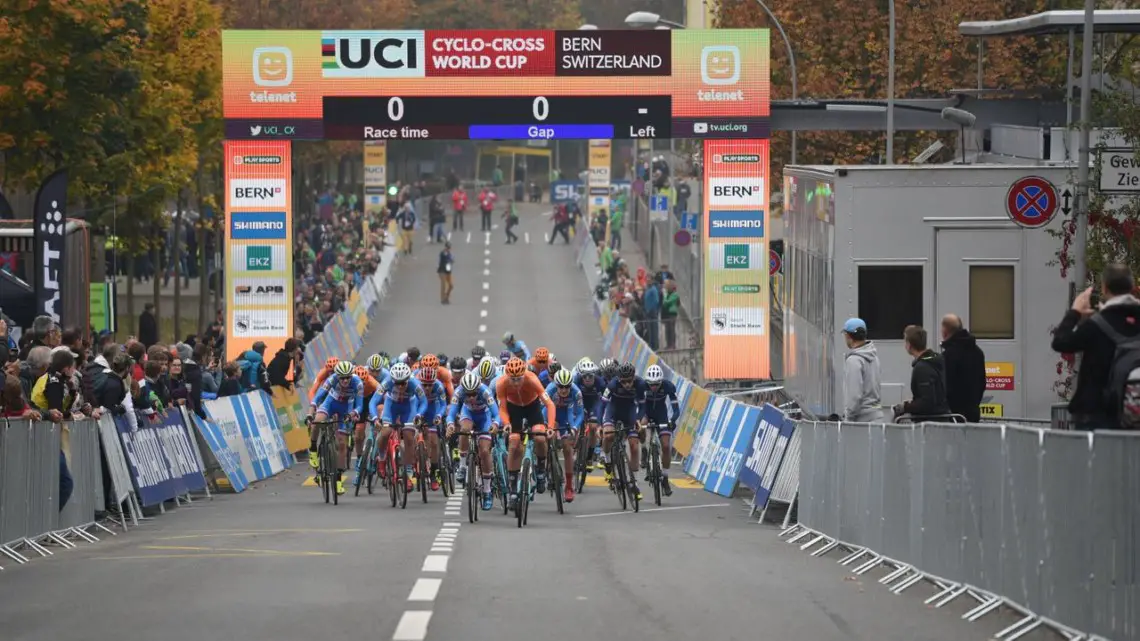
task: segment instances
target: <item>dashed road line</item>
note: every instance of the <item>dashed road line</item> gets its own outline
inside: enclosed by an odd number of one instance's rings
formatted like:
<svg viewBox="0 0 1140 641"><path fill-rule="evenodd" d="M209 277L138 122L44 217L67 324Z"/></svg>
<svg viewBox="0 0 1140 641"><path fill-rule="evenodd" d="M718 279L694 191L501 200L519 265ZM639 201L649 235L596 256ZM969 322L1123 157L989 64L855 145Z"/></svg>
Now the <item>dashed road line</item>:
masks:
<svg viewBox="0 0 1140 641"><path fill-rule="evenodd" d="M482 283L484 291L485 290L489 290L489 286L490 286L489 282L484 282Z"/></svg>
<svg viewBox="0 0 1140 641"><path fill-rule="evenodd" d="M480 339L476 342L479 347L484 347L485 349L485 341L484 339Z"/></svg>
<svg viewBox="0 0 1140 641"><path fill-rule="evenodd" d="M422 577L417 580L412 589L407 600L421 602L431 602L435 600L437 596L443 579L435 578L426 578Z"/></svg>
<svg viewBox="0 0 1140 641"><path fill-rule="evenodd" d="M449 557L445 555L428 555L425 559L422 568L422 572L431 572L446 573L448 564Z"/></svg>
<svg viewBox="0 0 1140 641"><path fill-rule="evenodd" d="M485 333L488 327L484 324L480 324L482 325L479 325L479 332L481 333Z"/></svg>
<svg viewBox="0 0 1140 641"><path fill-rule="evenodd" d="M488 314L488 310L484 309L480 311L480 317L482 318L486 318Z"/></svg>
<svg viewBox="0 0 1140 641"><path fill-rule="evenodd" d="M405 611L400 619L393 637L393 641L421 641L426 637L428 625L432 615L432 611Z"/></svg>
<svg viewBox="0 0 1140 641"><path fill-rule="evenodd" d="M489 296L485 295L481 297L483 298L482 299L481 301L483 304L487 304L489 301Z"/></svg>
<svg viewBox="0 0 1140 641"><path fill-rule="evenodd" d="M470 243L471 241L472 234L471 232L467 232L466 239L466 243Z"/></svg>
<svg viewBox="0 0 1140 641"><path fill-rule="evenodd" d="M524 232L524 237L525 243L529 244L530 242L530 237L529 232Z"/></svg>

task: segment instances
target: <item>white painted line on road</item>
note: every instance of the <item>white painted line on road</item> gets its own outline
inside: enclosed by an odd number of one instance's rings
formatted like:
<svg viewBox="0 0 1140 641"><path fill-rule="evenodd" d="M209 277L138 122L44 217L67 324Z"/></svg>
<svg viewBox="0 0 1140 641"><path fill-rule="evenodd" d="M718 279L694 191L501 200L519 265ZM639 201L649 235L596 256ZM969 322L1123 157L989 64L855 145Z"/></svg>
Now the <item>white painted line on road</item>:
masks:
<svg viewBox="0 0 1140 641"><path fill-rule="evenodd" d="M470 243L472 235L471 231L470 233L469 231L466 236L466 242L469 243Z"/></svg>
<svg viewBox="0 0 1140 641"><path fill-rule="evenodd" d="M461 527L462 523L460 522L444 522L443 525L444 528L457 528Z"/></svg>
<svg viewBox="0 0 1140 641"><path fill-rule="evenodd" d="M499 225L496 223L495 222L492 226L492 230L495 230L499 228Z"/></svg>
<svg viewBox="0 0 1140 641"><path fill-rule="evenodd" d="M419 578L414 585L407 600L410 601L431 602L435 600L437 596L443 580L439 578Z"/></svg>
<svg viewBox="0 0 1140 641"><path fill-rule="evenodd" d="M487 328L488 327L484 324L480 324L482 325L479 325L479 332L481 333L485 333Z"/></svg>
<svg viewBox="0 0 1140 641"><path fill-rule="evenodd" d="M491 237L491 233L489 232L484 232L485 234L485 245L489 245L490 243Z"/></svg>
<svg viewBox="0 0 1140 641"><path fill-rule="evenodd" d="M485 249L484 252L486 256L489 256L491 253L492 252L488 249Z"/></svg>
<svg viewBox="0 0 1140 641"><path fill-rule="evenodd" d="M444 527L441 528L440 533L443 534L457 534L459 530L458 527L448 527L448 523L444 523Z"/></svg>
<svg viewBox="0 0 1140 641"><path fill-rule="evenodd" d="M524 237L525 243L529 244L530 243L530 239L529 232L524 232Z"/></svg>
<svg viewBox="0 0 1140 641"><path fill-rule="evenodd" d="M481 301L483 304L487 304L489 301L489 296L485 295L481 297L483 298L482 299Z"/></svg>
<svg viewBox="0 0 1140 641"><path fill-rule="evenodd" d="M481 339L480 338L477 342L477 345L480 347L484 347L485 349L485 340Z"/></svg>
<svg viewBox="0 0 1140 641"><path fill-rule="evenodd" d="M449 553L453 551L453 546L450 544L436 542L432 544L432 552L445 552Z"/></svg>
<svg viewBox="0 0 1140 641"><path fill-rule="evenodd" d="M448 560L447 556L430 555L425 558L424 563L422 567L422 571L427 572L436 572L445 573L447 570Z"/></svg>
<svg viewBox="0 0 1140 641"><path fill-rule="evenodd" d="M490 274L490 270L485 268L483 271L483 275L485 276L489 276Z"/></svg>
<svg viewBox="0 0 1140 641"><path fill-rule="evenodd" d="M446 237L446 239L449 243L452 239L452 232L449 232Z"/></svg>
<svg viewBox="0 0 1140 641"><path fill-rule="evenodd" d="M454 550L451 547L443 548L432 547L430 551L434 553L450 553Z"/></svg>
<svg viewBox="0 0 1140 641"><path fill-rule="evenodd" d="M484 290L488 290L489 288L489 283L487 282L483 282L483 288Z"/></svg>
<svg viewBox="0 0 1140 641"><path fill-rule="evenodd" d="M488 311L484 309L485 310L481 310L480 315L481 318L486 318L488 315Z"/></svg>
<svg viewBox="0 0 1140 641"><path fill-rule="evenodd" d="M490 260L491 259L488 258L484 259L484 264L485 266L489 266L490 264Z"/></svg>
<svg viewBox="0 0 1140 641"><path fill-rule="evenodd" d="M421 641L426 637L428 625L432 615L432 611L405 611L400 620L393 636L393 641Z"/></svg>
<svg viewBox="0 0 1140 641"><path fill-rule="evenodd" d="M645 509L640 510L641 513L664 511L670 511L691 509L717 507L725 507L730 505L730 503L716 503L714 504L708 504L668 507ZM575 518L587 518L628 514L635 514L631 511L620 511L618 512L613 512L592 514L576 515Z"/></svg>
<svg viewBox="0 0 1140 641"><path fill-rule="evenodd" d="M458 534L447 534L440 532L442 533L437 534L436 541L454 541Z"/></svg>
<svg viewBox="0 0 1140 641"><path fill-rule="evenodd" d="M549 242L549 233L545 233L544 231L544 242Z"/></svg>

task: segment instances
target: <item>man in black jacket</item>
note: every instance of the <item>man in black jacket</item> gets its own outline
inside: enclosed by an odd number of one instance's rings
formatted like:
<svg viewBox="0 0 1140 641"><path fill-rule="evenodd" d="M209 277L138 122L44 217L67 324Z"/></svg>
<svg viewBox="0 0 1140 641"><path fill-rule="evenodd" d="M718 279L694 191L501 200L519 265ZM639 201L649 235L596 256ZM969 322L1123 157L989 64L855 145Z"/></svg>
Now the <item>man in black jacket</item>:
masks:
<svg viewBox="0 0 1140 641"><path fill-rule="evenodd" d="M909 414L914 422L942 419L949 420L947 416L950 412L947 402L946 391L945 369L942 357L927 347L927 333L925 329L915 324L904 329L904 345L908 354L913 358L911 382L912 400L896 405L894 409L896 417L902 414Z"/></svg>
<svg viewBox="0 0 1140 641"><path fill-rule="evenodd" d="M291 370L293 362L298 359L300 351L300 344L294 337L286 340L284 348L278 351L269 364L267 370L270 386L278 386L291 389L292 383L288 378L288 374Z"/></svg>
<svg viewBox="0 0 1140 641"><path fill-rule="evenodd" d="M941 347L946 373L946 392L949 408L952 413L961 414L968 422L975 423L980 421L980 405L985 391L986 381L984 352L977 344L975 337L964 327L961 319L955 314L946 314L941 321L941 330L942 340Z"/></svg>
<svg viewBox="0 0 1140 641"><path fill-rule="evenodd" d="M1054 351L1067 354L1082 354L1081 366L1078 371L1076 385L1068 407L1076 430L1120 429L1117 420L1118 409L1106 401L1105 394L1116 352L1116 345L1090 317L1098 313L1110 327L1125 337L1140 336L1140 300L1133 296L1134 282L1132 274L1126 265L1114 264L1106 267L1101 278L1102 301L1097 312L1093 288L1088 288L1078 295L1054 332L1051 346Z"/></svg>
<svg viewBox="0 0 1140 641"><path fill-rule="evenodd" d="M140 315L138 325L138 340L148 349L152 346L158 343L158 329L157 320L155 316L155 305L149 302L144 305L144 310Z"/></svg>

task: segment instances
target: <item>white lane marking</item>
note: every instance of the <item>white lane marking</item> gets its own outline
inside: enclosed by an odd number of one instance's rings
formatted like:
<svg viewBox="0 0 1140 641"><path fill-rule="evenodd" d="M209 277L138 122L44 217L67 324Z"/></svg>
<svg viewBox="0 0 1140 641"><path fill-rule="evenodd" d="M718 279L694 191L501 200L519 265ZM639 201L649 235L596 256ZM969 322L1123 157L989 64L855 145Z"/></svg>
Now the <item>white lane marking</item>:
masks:
<svg viewBox="0 0 1140 641"><path fill-rule="evenodd" d="M488 311L484 309L485 310L481 310L480 315L481 318L486 318L488 315Z"/></svg>
<svg viewBox="0 0 1140 641"><path fill-rule="evenodd" d="M477 345L480 347L484 347L485 349L485 340L481 339L480 338L477 342Z"/></svg>
<svg viewBox="0 0 1140 641"><path fill-rule="evenodd" d="M525 243L529 244L530 243L530 239L529 232L524 232L524 235Z"/></svg>
<svg viewBox="0 0 1140 641"><path fill-rule="evenodd" d="M549 242L549 233L544 232L544 242Z"/></svg>
<svg viewBox="0 0 1140 641"><path fill-rule="evenodd" d="M448 232L447 237L446 235L446 239L449 243L452 239L452 232Z"/></svg>
<svg viewBox="0 0 1140 641"><path fill-rule="evenodd" d="M483 275L485 276L489 276L490 274L490 270L485 268L483 271Z"/></svg>
<svg viewBox="0 0 1140 641"><path fill-rule="evenodd" d="M491 253L492 252L488 249L485 249L484 252L486 256L489 256Z"/></svg>
<svg viewBox="0 0 1140 641"><path fill-rule="evenodd" d="M428 625L432 615L432 611L405 611L400 620L393 636L393 641L421 641L426 637Z"/></svg>
<svg viewBox="0 0 1140 641"><path fill-rule="evenodd" d="M448 541L446 540L454 541L458 534L446 534L442 533L437 534L436 540L439 541Z"/></svg>
<svg viewBox="0 0 1140 641"><path fill-rule="evenodd" d="M481 302L484 304L488 303L489 301L489 296L485 295L482 298Z"/></svg>
<svg viewBox="0 0 1140 641"><path fill-rule="evenodd" d="M496 223L495 222L492 226L493 231L494 230L499 228L499 225Z"/></svg>
<svg viewBox="0 0 1140 641"><path fill-rule="evenodd" d="M457 528L461 527L462 523L460 522L444 522L443 524L443 528Z"/></svg>
<svg viewBox="0 0 1140 641"><path fill-rule="evenodd" d="M479 332L481 333L485 333L487 329L487 327L484 323L484 325L479 325Z"/></svg>
<svg viewBox="0 0 1140 641"><path fill-rule="evenodd" d="M488 258L486 259L484 259L484 264L485 266L489 266L490 264L490 259Z"/></svg>
<svg viewBox="0 0 1140 641"><path fill-rule="evenodd" d="M446 522L442 528L441 527L440 534L457 534L459 530L458 526L454 527L449 527Z"/></svg>
<svg viewBox="0 0 1140 641"><path fill-rule="evenodd" d="M407 599L409 601L431 602L436 599L442 583L442 579L438 578L419 578L414 585Z"/></svg>
<svg viewBox="0 0 1140 641"><path fill-rule="evenodd" d="M448 556L430 555L426 557L422 567L422 572L436 572L445 573L447 570L448 560Z"/></svg>
<svg viewBox="0 0 1140 641"><path fill-rule="evenodd" d="M430 551L434 553L450 553L454 550L450 547L446 548L442 548L432 547Z"/></svg>
<svg viewBox="0 0 1140 641"><path fill-rule="evenodd" d="M444 552L449 553L453 551L454 549L452 545L437 542L432 544L431 552Z"/></svg>
<svg viewBox="0 0 1140 641"><path fill-rule="evenodd" d="M485 290L489 290L489 282L483 282L483 289Z"/></svg>
<svg viewBox="0 0 1140 641"><path fill-rule="evenodd" d="M684 506L665 507L659 508L643 509L639 511L642 513L661 511L669 511L691 509L717 507L725 507L730 505L730 503L716 503L714 504L707 504ZM587 518L607 516L627 514L634 514L634 511L624 511L620 512L613 512L592 514L576 515L575 518Z"/></svg>
<svg viewBox="0 0 1140 641"><path fill-rule="evenodd" d="M472 234L471 232L468 232L466 236L466 243L470 243Z"/></svg>
<svg viewBox="0 0 1140 641"><path fill-rule="evenodd" d="M485 245L489 245L490 244L491 236L491 232L484 232L485 234Z"/></svg>

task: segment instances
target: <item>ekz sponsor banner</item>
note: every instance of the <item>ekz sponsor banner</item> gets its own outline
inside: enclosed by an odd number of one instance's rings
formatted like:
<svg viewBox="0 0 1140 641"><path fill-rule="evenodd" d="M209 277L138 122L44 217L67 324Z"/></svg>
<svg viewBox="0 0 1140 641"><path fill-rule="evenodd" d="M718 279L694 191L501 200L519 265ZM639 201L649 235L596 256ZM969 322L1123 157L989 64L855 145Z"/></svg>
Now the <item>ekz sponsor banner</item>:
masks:
<svg viewBox="0 0 1140 641"><path fill-rule="evenodd" d="M224 117L228 120L289 122L323 118L324 98L343 96L549 96L552 78L558 77L559 96L629 96L632 89L638 95L671 97L673 118L766 118L770 115L769 30L724 29L694 30L605 31L498 30L440 31L398 30L312 31L225 30L222 36ZM257 135L285 133L258 131Z"/></svg>
<svg viewBox="0 0 1140 641"><path fill-rule="evenodd" d="M705 228L701 239L705 249L704 282L704 376L716 379L753 379L770 377L768 315L770 291L768 240L767 236L769 145L767 140L707 140L704 144L704 156L713 160L704 165Z"/></svg>
<svg viewBox="0 0 1140 641"><path fill-rule="evenodd" d="M140 504L145 507L155 505L190 492L205 489L206 483L198 458L193 449L197 446L184 425L182 412L176 409L166 413L157 425L142 421L137 431L132 431L126 417L115 417L115 422Z"/></svg>
<svg viewBox="0 0 1140 641"><path fill-rule="evenodd" d="M291 194L291 149L289 141L229 141L225 142L226 202L225 250L231 261L226 273L227 326L226 357L232 361L258 341L266 342L269 354L275 353L293 333L292 280L286 276L292 265ZM266 65L260 70L262 82L283 83L293 77L295 70L279 50L259 53Z"/></svg>

